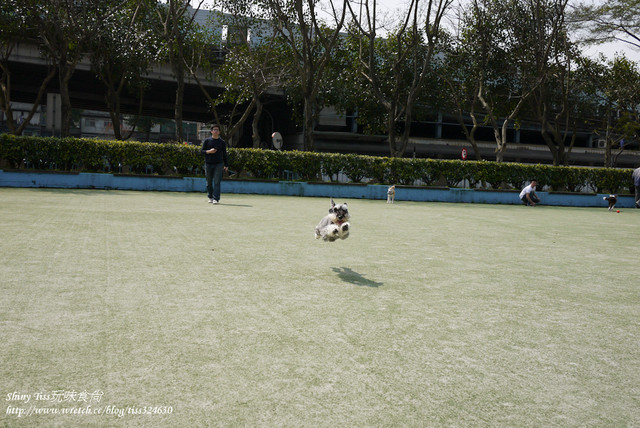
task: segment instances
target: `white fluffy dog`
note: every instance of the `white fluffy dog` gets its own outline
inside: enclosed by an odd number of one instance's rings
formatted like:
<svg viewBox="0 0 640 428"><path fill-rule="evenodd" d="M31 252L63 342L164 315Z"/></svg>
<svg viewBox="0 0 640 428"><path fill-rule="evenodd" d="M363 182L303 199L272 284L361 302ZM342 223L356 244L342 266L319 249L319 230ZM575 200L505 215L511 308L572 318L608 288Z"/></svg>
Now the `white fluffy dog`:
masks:
<svg viewBox="0 0 640 428"><path fill-rule="evenodd" d="M393 185L389 187L387 191L387 203L394 203L396 190L395 189L395 185Z"/></svg>
<svg viewBox="0 0 640 428"><path fill-rule="evenodd" d="M315 238L317 239L321 238L325 241L333 242L337 239L346 239L349 235L351 227L349 222L350 216L348 211L348 207L346 203L336 205L332 198L331 200L331 206L329 210L329 214L322 219L315 229Z"/></svg>

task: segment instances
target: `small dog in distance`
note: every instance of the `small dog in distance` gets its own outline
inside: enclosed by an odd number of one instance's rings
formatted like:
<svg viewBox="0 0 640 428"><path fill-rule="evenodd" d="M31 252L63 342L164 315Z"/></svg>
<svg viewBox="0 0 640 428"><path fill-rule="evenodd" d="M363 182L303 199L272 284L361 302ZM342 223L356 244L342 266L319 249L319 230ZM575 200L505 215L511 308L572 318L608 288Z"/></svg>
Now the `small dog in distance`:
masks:
<svg viewBox="0 0 640 428"><path fill-rule="evenodd" d="M613 210L617 201L617 196L612 194L610 195L602 198L604 200L608 201L608 210L611 211Z"/></svg>
<svg viewBox="0 0 640 428"><path fill-rule="evenodd" d="M323 218L315 228L315 238L317 239L321 238L325 241L332 242L338 239L345 239L349 236L350 230L350 225L349 221L350 217L347 204L336 204L331 198L331 206L329 210L329 214Z"/></svg>
<svg viewBox="0 0 640 428"><path fill-rule="evenodd" d="M393 205L395 198L395 185L393 185L389 187L387 191L387 203L392 203Z"/></svg>

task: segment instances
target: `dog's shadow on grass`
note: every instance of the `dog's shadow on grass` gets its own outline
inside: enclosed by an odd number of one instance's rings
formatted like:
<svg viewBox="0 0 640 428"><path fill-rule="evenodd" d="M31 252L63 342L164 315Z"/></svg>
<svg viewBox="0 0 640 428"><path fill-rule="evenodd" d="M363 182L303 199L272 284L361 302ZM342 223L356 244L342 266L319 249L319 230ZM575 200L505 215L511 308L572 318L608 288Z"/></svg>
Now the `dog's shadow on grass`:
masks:
<svg viewBox="0 0 640 428"><path fill-rule="evenodd" d="M384 283L371 280L368 279L359 273L352 270L352 269L345 267L333 267L332 270L337 273L338 277L343 281L354 285L372 287L376 288L384 285Z"/></svg>

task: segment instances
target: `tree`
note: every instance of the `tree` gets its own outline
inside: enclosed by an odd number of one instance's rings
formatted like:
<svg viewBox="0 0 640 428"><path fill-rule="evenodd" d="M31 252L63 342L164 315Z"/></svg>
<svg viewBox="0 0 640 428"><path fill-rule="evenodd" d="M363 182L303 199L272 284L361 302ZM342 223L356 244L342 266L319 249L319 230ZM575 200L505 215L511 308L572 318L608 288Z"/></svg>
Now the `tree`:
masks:
<svg viewBox="0 0 640 428"><path fill-rule="evenodd" d="M477 91L477 99L485 115L484 121L493 128L496 145L496 161L502 162L508 143L508 129L510 124L516 121L527 100L544 79L535 72L535 49L532 44L536 34L532 29L539 7L535 0L510 0L506 2L498 0L474 0L469 11L465 14L462 29L468 42L473 44L471 61L476 61L477 81L475 87Z"/></svg>
<svg viewBox="0 0 640 428"><path fill-rule="evenodd" d="M45 57L49 58L56 67L61 99L61 136L68 136L72 118L72 110L69 84L77 65L88 50L89 42L94 35L100 33L102 22L123 6L125 2L117 0L79 0L75 1L57 0L25 0L24 4L30 20L36 28L41 44L41 48Z"/></svg>
<svg viewBox="0 0 640 428"><path fill-rule="evenodd" d="M275 36L276 32L272 32L266 39L265 43L253 44L244 37L242 42L230 47L229 51L225 58L225 62L218 71L218 75L225 86L225 91L221 98L222 102L229 102L233 100L236 104L243 101L248 110L253 110L252 129L252 145L255 149L260 147L262 139L259 132L259 123L265 104L265 96L268 90L278 87L290 76L290 63L283 61L282 51L278 45L279 40ZM243 122L238 122L235 126L241 126Z"/></svg>
<svg viewBox="0 0 640 428"><path fill-rule="evenodd" d="M15 123L11 93L12 89L10 59L19 41L29 38L35 38L36 34L29 25L28 12L20 1L12 0L5 0L0 5L0 107L7 117L7 124L9 132L16 135L21 135L39 108L43 96L50 81L54 78L56 71L55 67L50 66L46 75L39 85L38 92L26 117L21 123Z"/></svg>
<svg viewBox="0 0 640 428"><path fill-rule="evenodd" d="M188 42L196 26L195 19L197 13L205 0L199 0L196 7L192 9L190 0L167 0L167 4L159 3L156 10L159 26L159 31L163 39L165 55L169 62L176 82L174 117L176 124L176 137L178 141L183 141L183 117L182 110L184 98L185 76L185 62L190 46Z"/></svg>
<svg viewBox="0 0 640 428"><path fill-rule="evenodd" d="M134 117L139 117L142 109L144 92L147 86L145 77L152 63L158 59L159 42L150 24L150 13L154 4L149 1L140 1L127 5L105 19L103 23L103 31L91 38L91 50L89 55L93 69L106 89L105 99L113 125L115 139L129 139L135 130L135 120L128 136L122 135L121 126L122 119L121 102L124 91L134 94L139 102L138 115Z"/></svg>
<svg viewBox="0 0 640 428"><path fill-rule="evenodd" d="M483 32L476 33L467 29L461 33L448 44L444 44L443 52L445 57L441 71L437 77L441 81L442 93L442 103L444 108L454 113L466 139L472 146L476 160L482 160L476 140L476 133L485 121L479 101L479 93L483 74L491 70L497 69L498 65L493 63L495 57L488 55L488 50L491 46L490 42L484 44L481 36L487 34ZM471 119L471 127L466 120L466 115Z"/></svg>
<svg viewBox="0 0 640 428"><path fill-rule="evenodd" d="M370 4L369 0L363 0L364 16L358 10L358 14L349 6L352 18L356 24L350 28L356 32L352 35L360 40L361 46L359 50L359 71L366 81L373 96L384 107L390 155L394 157L402 157L406 151L415 107L424 85L425 81L431 70L434 53L442 34L441 23L452 0L426 0L424 6L420 0L412 0L399 25L384 38L380 38L378 32L378 15L375 0Z"/></svg>
<svg viewBox="0 0 640 428"><path fill-rule="evenodd" d="M573 45L566 64L560 64L549 71L548 78L542 86L532 97L532 114L539 120L541 134L551 151L555 165L567 165L579 130L592 129L594 118L598 118L601 105L603 73L599 71L602 67L587 57L581 55Z"/></svg>
<svg viewBox="0 0 640 428"><path fill-rule="evenodd" d="M604 167L614 167L617 156L628 148L638 148L640 144L640 84L640 70L637 64L622 56L618 56L611 60L606 60L602 57L597 61L588 61L588 67L584 67L585 76L592 85L590 96L598 102L599 108L593 120L595 128L594 133L605 141Z"/></svg>
<svg viewBox="0 0 640 428"><path fill-rule="evenodd" d="M586 30L584 42L589 43L603 43L615 41L624 43L634 47L640 49L640 0L609 0L600 4L590 2L586 3L582 3L577 6L573 15L573 22L578 29Z"/></svg>
<svg viewBox="0 0 640 428"><path fill-rule="evenodd" d="M310 151L314 150L313 125L318 114L317 103L317 98L331 54L339 39L345 20L348 0L328 0L327 3L330 22L324 23L319 17L316 10L317 0L261 0L257 3L270 15L273 27L277 30L283 43L289 51L291 56L291 63L295 71L295 79L291 83L300 93L303 105L303 129L304 149Z"/></svg>
<svg viewBox="0 0 640 428"><path fill-rule="evenodd" d="M552 153L554 165L568 165L569 156L575 140L580 111L575 108L580 105L581 87L575 71L575 59L579 57L579 52L569 38L565 18L568 0L529 0L529 14L516 26L522 33L522 39L526 41L528 61L531 80L537 82L530 98L533 113L539 123L542 137Z"/></svg>
<svg viewBox="0 0 640 428"><path fill-rule="evenodd" d="M202 33L193 54L201 57L188 62L187 67L209 102L216 122L221 124L230 144L234 145L240 130L253 112L252 127L252 146L258 149L262 140L259 134L258 124L261 117L267 91L280 86L291 67L286 61L275 29L266 21L260 19L261 12L251 1L241 0L225 0L215 4L223 10L221 14L213 14L209 26L213 31ZM211 80L217 80L224 88L222 93L217 95L209 93L203 84L199 75L200 70ZM224 56L224 60L220 61L210 53L216 51ZM221 32L224 28L226 39L221 40ZM213 47L220 46L220 51Z"/></svg>
<svg viewBox="0 0 640 428"><path fill-rule="evenodd" d="M319 106L325 106L329 105L335 107L337 111L352 115L364 134L374 135L385 133L386 129L385 110L372 93L368 83L360 71L360 61L359 50L361 38L353 36L358 34L357 29L347 29L348 36L341 38L335 47L326 68L324 83L319 87L318 102Z"/></svg>

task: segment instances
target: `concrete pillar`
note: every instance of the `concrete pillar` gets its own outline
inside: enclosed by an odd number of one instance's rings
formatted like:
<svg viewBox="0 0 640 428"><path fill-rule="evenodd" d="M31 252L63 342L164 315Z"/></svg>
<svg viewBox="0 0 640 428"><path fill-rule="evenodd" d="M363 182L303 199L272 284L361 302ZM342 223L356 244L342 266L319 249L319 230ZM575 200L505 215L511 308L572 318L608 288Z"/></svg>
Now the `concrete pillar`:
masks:
<svg viewBox="0 0 640 428"><path fill-rule="evenodd" d="M357 121L358 117L358 110L356 107L356 109L352 116L351 127L350 132L355 134L356 133L358 132L358 125Z"/></svg>
<svg viewBox="0 0 640 428"><path fill-rule="evenodd" d="M61 131L61 98L60 94L54 93L47 93L46 112L46 129L50 132L55 135L59 135Z"/></svg>

